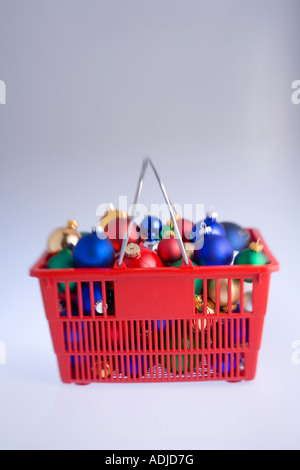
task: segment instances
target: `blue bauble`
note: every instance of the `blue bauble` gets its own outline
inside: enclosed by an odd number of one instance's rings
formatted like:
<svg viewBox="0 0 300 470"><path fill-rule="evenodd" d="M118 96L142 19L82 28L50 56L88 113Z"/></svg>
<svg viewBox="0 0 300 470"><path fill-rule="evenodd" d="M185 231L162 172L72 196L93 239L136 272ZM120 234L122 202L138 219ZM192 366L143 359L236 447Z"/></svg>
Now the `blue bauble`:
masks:
<svg viewBox="0 0 300 470"><path fill-rule="evenodd" d="M231 354L229 353L227 353L227 373L230 373L231 369ZM226 365L225 358L222 354L222 374L225 374L226 369ZM219 354L217 354L216 357L216 372L219 373ZM236 359L234 355L233 360L233 365L234 371L236 368ZM213 365L212 366L213 368Z"/></svg>
<svg viewBox="0 0 300 470"><path fill-rule="evenodd" d="M96 315L103 315L102 292L101 283L94 283L93 285L94 299L94 306ZM82 285L82 303L84 314L85 315L91 315L91 305L90 292L90 288L89 284L86 284ZM77 305L78 303L78 295L77 293L76 299Z"/></svg>
<svg viewBox="0 0 300 470"><path fill-rule="evenodd" d="M73 256L76 267L83 267L102 268L111 267L114 261L115 255L115 251L112 242L107 238L100 239L97 235L95 231L82 237L78 242L75 247L73 251Z"/></svg>
<svg viewBox="0 0 300 470"><path fill-rule="evenodd" d="M75 325L70 324L70 328L68 329L66 324L64 324L64 332L65 346L67 351L74 351L72 352L83 350L84 351L86 350L85 337L85 331L84 322L81 322L81 331L82 345L82 349L80 347L80 338L79 333L80 323L76 323ZM90 336L89 333L89 329L87 326L88 337ZM73 329L75 329L75 336L74 338L74 333Z"/></svg>
<svg viewBox="0 0 300 470"><path fill-rule="evenodd" d="M154 216L149 215L143 219L140 225L140 227L141 235L148 240L151 241L159 240L160 238L161 233L162 229L162 223L160 219Z"/></svg>
<svg viewBox="0 0 300 470"><path fill-rule="evenodd" d="M225 230L227 239L229 240L232 246L234 251L241 251L247 248L248 248L249 245L251 241L251 236L249 232L240 226L234 223L230 222L222 222L222 224Z"/></svg>
<svg viewBox="0 0 300 470"><path fill-rule="evenodd" d="M237 346L236 342L238 337L240 343L242 343L243 325L243 319L237 319L234 321L233 330L234 340L234 344L231 344L231 328L230 321L233 321L233 318L232 320L228 320L228 324L227 326L228 330L227 332L228 342L228 346L231 347L235 347ZM249 339L248 320L249 319L244 319L245 342L248 343ZM225 323L222 328L223 336L224 338L225 336ZM233 313L237 313L239 312L239 308L233 311L235 312Z"/></svg>
<svg viewBox="0 0 300 470"><path fill-rule="evenodd" d="M206 234L204 237L204 242L202 247L197 248L197 241L196 243L194 252L194 256L196 263L202 266L207 266L230 265L232 262L234 253L231 245L229 241L225 237L217 235L210 234Z"/></svg>
<svg viewBox="0 0 300 470"><path fill-rule="evenodd" d="M133 372L135 369L136 377L144 373L144 358L142 355L140 358L141 370L139 367L139 360L137 355L133 355L135 356L129 356L130 377L133 377ZM123 360L124 368L124 373L127 377L129 376L127 368L127 358L124 356L120 358L120 362L119 369L121 373L122 371L122 367L121 363Z"/></svg>
<svg viewBox="0 0 300 470"><path fill-rule="evenodd" d="M206 227L210 227L211 229L211 234L225 237L226 233L224 228L222 224L217 222L215 217L213 216L208 216L203 220L198 222L193 226L190 237L191 241L195 242L197 240L201 237L200 233L204 223Z"/></svg>
<svg viewBox="0 0 300 470"><path fill-rule="evenodd" d="M157 322L157 331L160 331L161 327L161 321L159 320L155 321ZM153 332L155 327L155 322L153 321L151 322L152 328ZM165 329L166 323L166 322L164 319L162 322L163 329Z"/></svg>

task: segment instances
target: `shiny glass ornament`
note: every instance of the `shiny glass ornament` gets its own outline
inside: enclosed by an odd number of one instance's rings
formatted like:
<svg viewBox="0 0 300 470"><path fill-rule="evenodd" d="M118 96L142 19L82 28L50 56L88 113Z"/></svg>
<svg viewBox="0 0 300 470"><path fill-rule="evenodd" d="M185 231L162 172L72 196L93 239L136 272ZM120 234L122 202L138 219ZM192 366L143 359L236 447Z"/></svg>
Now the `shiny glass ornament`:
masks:
<svg viewBox="0 0 300 470"><path fill-rule="evenodd" d="M75 264L73 256L72 251L67 249L61 251L57 254L53 256L49 259L47 264L47 268L52 269L70 269L75 268ZM65 293L66 289L65 283L58 283L58 293ZM71 292L75 291L77 287L77 282L69 282L69 288Z"/></svg>
<svg viewBox="0 0 300 470"><path fill-rule="evenodd" d="M168 264L174 263L182 258L180 247L177 240L174 236L169 237L171 238L163 238L159 243L157 249L157 253L163 262L163 263Z"/></svg>
<svg viewBox="0 0 300 470"><path fill-rule="evenodd" d="M220 236L225 237L226 235L225 229L221 223L217 222L216 217L217 219L217 214L215 213L210 214L212 215L207 215L207 217L203 220L196 223L192 228L190 236L190 241L196 242L199 238L201 238L203 231L206 227L210 227L211 229L211 234Z"/></svg>
<svg viewBox="0 0 300 470"><path fill-rule="evenodd" d="M101 283L94 283L93 285L94 303L94 310L96 315L103 315L103 311L102 292ZM91 304L90 285L88 284L83 284L82 287L82 304L83 310L85 315L90 316L92 312L91 311ZM77 305L79 302L79 297L77 293L76 299Z"/></svg>
<svg viewBox="0 0 300 470"><path fill-rule="evenodd" d="M83 267L100 268L110 267L114 264L115 252L112 242L107 238L102 239L98 237L95 231L90 234L86 235L80 239L73 251L73 255L76 267L85 268Z"/></svg>
<svg viewBox="0 0 300 470"><path fill-rule="evenodd" d="M198 315L204 312L204 308L203 299L202 295L196 295L195 298L195 304L196 314ZM211 326L213 322L206 319L200 318L198 320L198 327L199 331L201 331L203 326L204 330L206 330L208 325ZM206 311L207 315L214 315L215 313L215 304L212 300L208 299L207 300L207 304ZM192 323L194 330L196 327L196 319L194 319Z"/></svg>
<svg viewBox="0 0 300 470"><path fill-rule="evenodd" d="M124 256L123 260L124 264L128 267L137 268L144 268L163 267L163 263L157 253L146 247L131 243L127 245Z"/></svg>
<svg viewBox="0 0 300 470"><path fill-rule="evenodd" d="M141 221L140 226L140 230L141 236L145 239L153 241L154 240L158 240L161 238L162 224L161 220L158 218L154 216L150 215L148 215Z"/></svg>
<svg viewBox="0 0 300 470"><path fill-rule="evenodd" d="M224 227L226 233L226 237L230 242L234 251L240 251L246 249L249 245L251 241L251 237L250 232L243 228L239 225L231 222L222 222L222 226Z"/></svg>
<svg viewBox="0 0 300 470"><path fill-rule="evenodd" d="M249 248L242 251L235 257L234 262L235 265L264 265L269 263L267 256L266 256L263 251L264 246L260 244L259 241L250 243ZM252 279L246 279L245 282L252 282Z"/></svg>
<svg viewBox="0 0 300 470"><path fill-rule="evenodd" d="M78 223L74 220L70 220L67 226L59 228L53 232L49 237L47 243L47 251L52 254L57 253L65 249L73 249L76 245L81 237L81 234L77 231Z"/></svg>
<svg viewBox="0 0 300 470"><path fill-rule="evenodd" d="M107 225L110 222L116 219L123 219L127 220L128 219L128 215L126 211L117 210L114 206L113 204L109 204L107 210L104 215L100 218L99 223L99 224L104 230Z"/></svg>
<svg viewBox="0 0 300 470"><path fill-rule="evenodd" d="M121 250L122 243L128 231L129 226L130 222L130 217L125 217L120 218L116 217L111 220L107 222L103 230L106 235L111 241L114 247L116 254ZM129 233L128 243L140 243L140 236L139 232L140 230L137 224L133 223L130 234Z"/></svg>
<svg viewBox="0 0 300 470"><path fill-rule="evenodd" d="M204 243L201 238L201 241L200 247L198 247L198 243L200 239L196 242L194 252L194 259L197 264L204 266L231 265L233 258L233 250L231 245L229 241L225 237L218 235L214 235L206 231L204 235Z"/></svg>
<svg viewBox="0 0 300 470"><path fill-rule="evenodd" d="M228 279L219 279L219 305L222 307L228 307ZM239 301L240 297L240 280L236 279L231 279L231 304L234 304ZM211 300L216 304L216 281L213 279L208 281L208 295Z"/></svg>

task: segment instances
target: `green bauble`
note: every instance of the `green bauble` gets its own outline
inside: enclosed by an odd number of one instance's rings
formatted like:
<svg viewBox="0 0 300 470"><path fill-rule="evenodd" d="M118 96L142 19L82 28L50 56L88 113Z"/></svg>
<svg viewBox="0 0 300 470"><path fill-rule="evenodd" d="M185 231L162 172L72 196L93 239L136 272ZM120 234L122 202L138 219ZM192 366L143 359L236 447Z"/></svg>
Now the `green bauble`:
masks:
<svg viewBox="0 0 300 470"><path fill-rule="evenodd" d="M167 235L169 239L170 237L170 235L174 235L174 229L173 225L168 224L164 224L166 225L163 225L161 233L161 239L165 238Z"/></svg>
<svg viewBox="0 0 300 470"><path fill-rule="evenodd" d="M195 295L199 295L202 293L203 289L203 280L201 279L195 279ZM171 267L180 267L182 263L182 260L180 260L173 263L172 263ZM193 266L199 266L194 262L192 261Z"/></svg>
<svg viewBox="0 0 300 470"><path fill-rule="evenodd" d="M264 265L269 263L268 259L262 250L263 250L263 246L259 244L259 241L250 244L249 248L246 249L241 251L235 258L234 263L236 265ZM248 282L252 282L252 279L247 279L244 281Z"/></svg>
<svg viewBox="0 0 300 470"><path fill-rule="evenodd" d="M179 353L174 353L169 356L165 356L165 367L167 370L167 365L169 360L171 374L172 373L179 374L179 362L181 357L181 373L184 374L185 362L185 354ZM188 373L192 373L192 372L195 367L196 360L196 356L197 355L193 354L193 364L191 367L191 356L188 354L186 354L187 370ZM188 350L192 349L189 336L189 331L187 331L186 348ZM178 350L178 330L176 325L175 332L175 349ZM184 349L185 347L183 328L181 326L181 348ZM170 337L169 338L170 350L172 350L172 343L173 345L172 336L172 330L170 329L169 333ZM193 336L193 341L194 349L196 341L194 333ZM199 349L201 346L201 339L199 335ZM201 363L201 357L199 354L199 360Z"/></svg>
<svg viewBox="0 0 300 470"><path fill-rule="evenodd" d="M75 266L73 258L72 251L68 249L65 249L49 259L47 267L50 269L66 269L75 268ZM65 283L58 283L58 289L59 293L65 293ZM77 283L75 282L71 282L69 283L70 291L75 291L77 287Z"/></svg>

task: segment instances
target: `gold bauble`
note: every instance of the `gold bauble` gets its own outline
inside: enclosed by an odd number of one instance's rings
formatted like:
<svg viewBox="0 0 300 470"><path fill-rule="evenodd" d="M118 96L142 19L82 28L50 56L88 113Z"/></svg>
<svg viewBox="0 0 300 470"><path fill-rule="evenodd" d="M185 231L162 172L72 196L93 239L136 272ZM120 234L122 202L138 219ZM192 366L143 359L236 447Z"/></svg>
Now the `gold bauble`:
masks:
<svg viewBox="0 0 300 470"><path fill-rule="evenodd" d="M116 209L115 208L113 204L110 204L109 207L99 221L99 225L104 229L105 229L109 222L110 222L115 219L125 219L129 218L127 212L118 210Z"/></svg>
<svg viewBox="0 0 300 470"><path fill-rule="evenodd" d="M70 249L74 248L81 237L81 234L77 231L78 223L74 220L69 220L67 226L58 229L53 232L48 239L47 246L47 251L52 254L57 253L65 249Z"/></svg>
<svg viewBox="0 0 300 470"><path fill-rule="evenodd" d="M228 306L228 279L219 279L219 304L222 308ZM240 280L232 279L231 282L231 303L234 304L240 299ZM216 304L216 284L215 280L210 280L208 284L208 294L211 300Z"/></svg>
<svg viewBox="0 0 300 470"><path fill-rule="evenodd" d="M106 377L109 378L111 374L111 371L110 366L108 362L104 363L106 362L101 361L99 366L98 360L97 362L96 360L95 368L96 378L100 378L105 379ZM93 371L93 368L90 369Z"/></svg>
<svg viewBox="0 0 300 470"><path fill-rule="evenodd" d="M197 295L195 298L195 306L197 313L197 315L203 313L203 299L202 295ZM207 306L206 311L207 315L211 315L215 314L215 305L213 301L209 299L207 301ZM205 318L206 319L200 318L198 320L198 328L200 332L202 328L203 325L205 331L207 328L208 322L209 322L211 326L212 322L213 321L209 321ZM193 320L192 324L194 329L196 328L196 320Z"/></svg>

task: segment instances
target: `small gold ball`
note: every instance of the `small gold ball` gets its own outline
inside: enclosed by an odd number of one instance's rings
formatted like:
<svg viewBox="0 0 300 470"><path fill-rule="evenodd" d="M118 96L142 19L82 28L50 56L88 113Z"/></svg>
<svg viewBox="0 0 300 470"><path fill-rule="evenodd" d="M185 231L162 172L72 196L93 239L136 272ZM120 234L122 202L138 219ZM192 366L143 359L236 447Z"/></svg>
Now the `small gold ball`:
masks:
<svg viewBox="0 0 300 470"><path fill-rule="evenodd" d="M47 251L52 254L57 253L65 249L73 249L81 237L81 234L75 229L79 224L75 221L69 221L67 226L59 228L52 233L49 237L47 243Z"/></svg>

